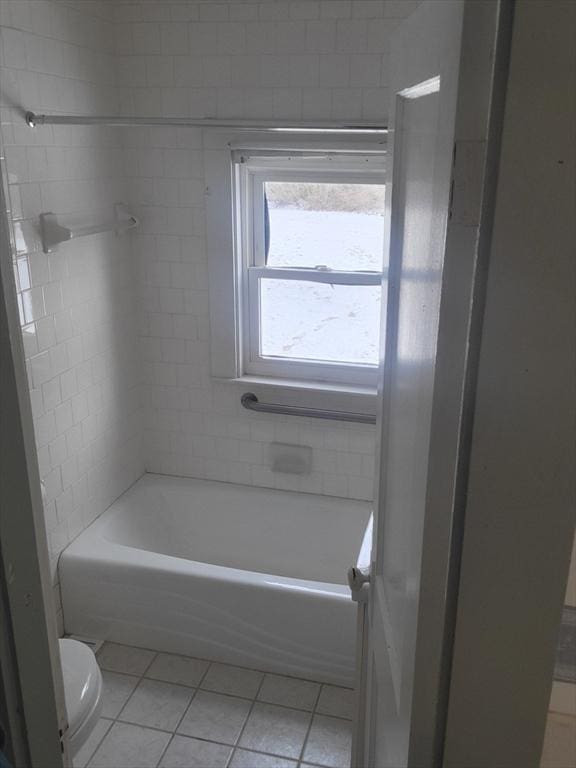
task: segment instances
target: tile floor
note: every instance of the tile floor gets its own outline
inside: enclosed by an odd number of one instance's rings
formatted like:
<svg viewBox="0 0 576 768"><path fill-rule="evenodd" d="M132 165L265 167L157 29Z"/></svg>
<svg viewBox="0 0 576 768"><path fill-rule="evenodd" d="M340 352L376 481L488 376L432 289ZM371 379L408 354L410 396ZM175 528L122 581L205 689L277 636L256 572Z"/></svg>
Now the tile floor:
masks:
<svg viewBox="0 0 576 768"><path fill-rule="evenodd" d="M353 694L349 689L185 657L107 643L97 655L104 679L104 699L102 716L89 740L74 761L76 768L263 768L307 768L312 765L327 768L349 768L350 759Z"/></svg>
<svg viewBox="0 0 576 768"><path fill-rule="evenodd" d="M544 744L541 759L540 768L569 768L576 765L576 717L567 714L550 711L548 715Z"/></svg>

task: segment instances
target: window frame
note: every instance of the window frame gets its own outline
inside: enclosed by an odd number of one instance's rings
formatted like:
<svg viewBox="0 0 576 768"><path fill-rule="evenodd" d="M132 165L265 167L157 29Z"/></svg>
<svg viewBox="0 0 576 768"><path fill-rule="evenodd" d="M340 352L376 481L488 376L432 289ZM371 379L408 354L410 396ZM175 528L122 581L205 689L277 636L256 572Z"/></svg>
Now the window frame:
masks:
<svg viewBox="0 0 576 768"><path fill-rule="evenodd" d="M351 363L277 358L260 355L260 281L266 279L283 279L339 285L382 285L383 271L347 271L294 267L270 267L265 264L264 184L268 181L286 181L314 183L349 183L385 185L386 181L384 152L276 152L256 153L239 150L232 154L236 240L235 247L238 290L237 314L239 367L242 376L261 376L270 379L300 380L304 383L333 384L343 386L375 388L377 381L378 365L366 365Z"/></svg>

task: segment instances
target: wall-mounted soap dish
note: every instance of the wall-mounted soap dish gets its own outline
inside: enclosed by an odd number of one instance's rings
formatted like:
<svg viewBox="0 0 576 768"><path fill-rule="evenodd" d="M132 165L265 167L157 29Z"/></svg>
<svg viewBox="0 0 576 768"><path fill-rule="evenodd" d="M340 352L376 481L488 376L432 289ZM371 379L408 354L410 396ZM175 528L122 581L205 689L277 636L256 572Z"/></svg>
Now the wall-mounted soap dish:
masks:
<svg viewBox="0 0 576 768"><path fill-rule="evenodd" d="M50 253L61 243L81 237L111 231L119 235L140 225L138 218L130 213L124 204L119 203L114 206L114 219L95 225L80 227L67 227L60 223L58 215L50 212L40 214L40 231L44 253Z"/></svg>

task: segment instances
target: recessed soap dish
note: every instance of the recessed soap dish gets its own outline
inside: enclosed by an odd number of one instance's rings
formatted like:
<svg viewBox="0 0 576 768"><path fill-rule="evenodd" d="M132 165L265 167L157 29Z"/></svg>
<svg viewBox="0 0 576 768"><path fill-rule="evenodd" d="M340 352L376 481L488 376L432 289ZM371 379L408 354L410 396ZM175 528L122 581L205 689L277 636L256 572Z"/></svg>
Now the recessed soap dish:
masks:
<svg viewBox="0 0 576 768"><path fill-rule="evenodd" d="M270 465L273 472L277 472L301 475L306 474L310 474L312 467L312 450L309 446L295 445L279 443L271 443L269 453Z"/></svg>

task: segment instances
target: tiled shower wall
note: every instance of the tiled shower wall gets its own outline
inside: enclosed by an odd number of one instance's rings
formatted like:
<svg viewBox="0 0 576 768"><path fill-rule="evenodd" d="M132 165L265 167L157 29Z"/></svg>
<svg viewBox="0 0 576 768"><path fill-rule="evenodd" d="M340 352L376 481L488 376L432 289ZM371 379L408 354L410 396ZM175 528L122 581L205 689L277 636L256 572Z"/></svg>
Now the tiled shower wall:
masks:
<svg viewBox="0 0 576 768"><path fill-rule="evenodd" d="M1 59L0 100L2 136L15 238L15 269L41 471L46 491L45 513L54 573L59 552L145 470L361 498L372 496L374 429L367 427L249 414L239 407L239 388L212 380L209 373L209 310L205 243L204 160L202 132L192 129L119 129L88 127L46 127L31 131L22 123L23 110L71 113L307 119L385 119L388 47L391 31L418 3L411 0L339 0L198 2L82 0L0 0ZM75 213L79 224L88 224L110 215L113 203L122 200L136 204L143 228L131 240L103 234L61 246L54 254L43 255L38 236L39 212ZM268 465L268 446L273 440L313 447L313 473L300 477L272 473Z"/></svg>
<svg viewBox="0 0 576 768"><path fill-rule="evenodd" d="M24 125L22 107L38 111L103 114L117 111L112 2L80 2L0 0L1 127L14 237L14 265L41 476L45 489L45 515L54 579L57 588L56 561L61 550L144 471L141 447L141 400L134 279L129 240L106 234L67 243L46 256L39 241L38 216L41 212L74 213L79 224L89 225L111 216L113 203L126 199L120 131L108 128L48 127L31 130Z"/></svg>
<svg viewBox="0 0 576 768"><path fill-rule="evenodd" d="M133 182L132 197L142 221L142 232L133 238L135 258L139 267L142 349L145 369L146 467L151 471L366 499L372 496L375 433L373 427L256 415L240 408L240 387L220 382L210 378L209 304L205 239L205 190L203 140L200 130L156 128L126 131L126 172ZM419 3L375 0L324 0L245 2L142 2L119 3L116 10L116 44L122 112L138 115L251 118L386 120L388 49L392 31ZM301 476L273 473L268 465L269 444L273 441L310 446L313 450L312 473Z"/></svg>

